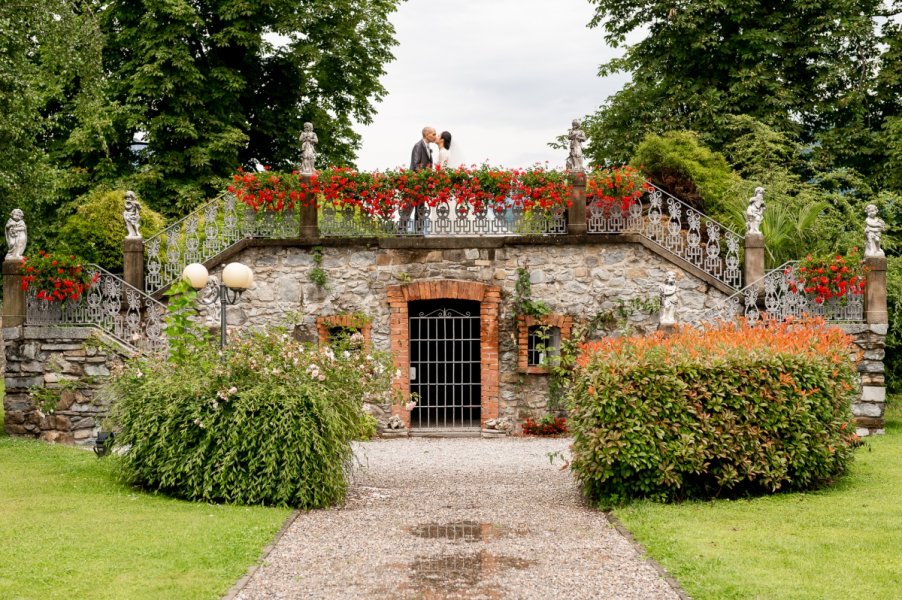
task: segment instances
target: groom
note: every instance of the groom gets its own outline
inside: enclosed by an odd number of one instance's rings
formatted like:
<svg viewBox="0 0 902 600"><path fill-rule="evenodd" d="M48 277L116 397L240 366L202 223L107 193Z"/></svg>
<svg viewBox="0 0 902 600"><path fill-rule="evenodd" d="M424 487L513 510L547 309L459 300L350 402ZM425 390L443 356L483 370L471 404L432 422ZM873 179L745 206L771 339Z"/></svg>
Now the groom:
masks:
<svg viewBox="0 0 902 600"><path fill-rule="evenodd" d="M410 169L415 171L425 169L431 169L433 165L432 152L429 146L430 143L434 143L436 138L436 132L434 128L426 126L422 130L422 138L414 146L412 150ZM401 208L399 212L400 219L399 224L399 233L408 233L408 225L413 207L407 206ZM423 233L423 223L424 209L422 205L417 205L414 221L415 227L415 233L419 235Z"/></svg>

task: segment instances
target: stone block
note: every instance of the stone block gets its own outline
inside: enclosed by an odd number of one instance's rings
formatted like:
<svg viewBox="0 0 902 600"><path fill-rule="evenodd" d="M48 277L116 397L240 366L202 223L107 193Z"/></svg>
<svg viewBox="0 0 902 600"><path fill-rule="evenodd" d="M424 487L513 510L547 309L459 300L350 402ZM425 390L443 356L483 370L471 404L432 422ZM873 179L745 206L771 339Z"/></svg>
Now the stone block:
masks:
<svg viewBox="0 0 902 600"><path fill-rule="evenodd" d="M864 360L875 361L882 361L885 357L885 350L881 349L879 350L871 350L865 351L863 356Z"/></svg>
<svg viewBox="0 0 902 600"><path fill-rule="evenodd" d="M75 441L80 440L85 440L94 437L93 430L89 429L82 429L76 431L72 433L72 435Z"/></svg>
<svg viewBox="0 0 902 600"><path fill-rule="evenodd" d="M888 334L888 324L870 324L870 331L876 334L884 336Z"/></svg>
<svg viewBox="0 0 902 600"><path fill-rule="evenodd" d="M14 377L6 376L5 381L6 389L7 393L13 390L20 389L25 389L44 384L44 376L38 375L36 376L30 376Z"/></svg>
<svg viewBox="0 0 902 600"><path fill-rule="evenodd" d="M106 365L102 364L87 364L84 368L85 375L89 376L102 377L106 377L110 375L110 372Z"/></svg>
<svg viewBox="0 0 902 600"><path fill-rule="evenodd" d="M881 403L885 402L886 396L886 388L881 386L872 386L866 385L862 387L862 393L861 398L862 402L877 402Z"/></svg>
<svg viewBox="0 0 902 600"><path fill-rule="evenodd" d="M46 343L41 345L41 349L48 352L55 351L68 351L79 350L84 347L79 343Z"/></svg>
<svg viewBox="0 0 902 600"><path fill-rule="evenodd" d="M45 369L45 363L38 361L29 361L20 363L20 368L22 372L35 373L42 373Z"/></svg>
<svg viewBox="0 0 902 600"><path fill-rule="evenodd" d="M858 371L862 373L884 373L884 366L882 362L868 361L864 361L858 364Z"/></svg>
<svg viewBox="0 0 902 600"><path fill-rule="evenodd" d="M27 342L21 346L21 353L22 357L28 359L32 360L36 359L39 354L40 350L40 344L37 342Z"/></svg>
<svg viewBox="0 0 902 600"><path fill-rule="evenodd" d="M475 260L479 259L480 253L478 249L465 249L464 252L464 258L467 260Z"/></svg>
<svg viewBox="0 0 902 600"><path fill-rule="evenodd" d="M883 403L879 404L862 402L857 402L853 404L852 409L853 415L857 417L867 417L878 418L882 416L883 412Z"/></svg>
<svg viewBox="0 0 902 600"><path fill-rule="evenodd" d="M71 390L61 390L60 395L60 399L56 407L56 411L65 411L71 407L75 400L75 393Z"/></svg>

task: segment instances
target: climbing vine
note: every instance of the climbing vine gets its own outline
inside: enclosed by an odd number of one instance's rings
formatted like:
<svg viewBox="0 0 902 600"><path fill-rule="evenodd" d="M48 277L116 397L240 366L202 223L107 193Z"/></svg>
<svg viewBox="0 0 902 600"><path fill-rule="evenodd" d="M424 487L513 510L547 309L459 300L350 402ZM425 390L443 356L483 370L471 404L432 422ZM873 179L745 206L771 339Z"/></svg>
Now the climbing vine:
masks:
<svg viewBox="0 0 902 600"><path fill-rule="evenodd" d="M517 314L538 317L544 316L550 312L550 308L545 302L532 300L532 291L529 271L525 268L518 268L518 278L515 286L514 307Z"/></svg>
<svg viewBox="0 0 902 600"><path fill-rule="evenodd" d="M326 288L328 281L326 271L322 268L323 260L323 248L320 246L315 246L311 252L314 264L314 268L310 270L308 276L309 280L322 290Z"/></svg>

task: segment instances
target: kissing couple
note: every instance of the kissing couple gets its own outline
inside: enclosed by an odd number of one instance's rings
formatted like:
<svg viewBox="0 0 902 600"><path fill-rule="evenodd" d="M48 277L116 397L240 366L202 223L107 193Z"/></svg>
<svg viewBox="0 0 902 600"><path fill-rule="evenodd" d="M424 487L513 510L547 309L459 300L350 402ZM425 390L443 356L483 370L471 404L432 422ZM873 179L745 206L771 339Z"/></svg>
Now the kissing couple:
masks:
<svg viewBox="0 0 902 600"><path fill-rule="evenodd" d="M438 135L435 129L427 126L422 129L422 139L415 144L412 150L410 168L412 170L419 170L429 168L447 168L451 159L451 135L447 130ZM433 152L431 144L437 145L437 157Z"/></svg>

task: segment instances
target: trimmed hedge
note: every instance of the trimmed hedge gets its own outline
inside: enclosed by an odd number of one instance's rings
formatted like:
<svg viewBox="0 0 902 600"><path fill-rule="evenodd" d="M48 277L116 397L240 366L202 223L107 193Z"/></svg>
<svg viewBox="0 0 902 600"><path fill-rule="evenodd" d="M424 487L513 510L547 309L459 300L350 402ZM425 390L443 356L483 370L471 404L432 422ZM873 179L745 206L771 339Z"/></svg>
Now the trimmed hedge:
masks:
<svg viewBox="0 0 902 600"><path fill-rule="evenodd" d="M126 231L123 215L125 190L96 190L81 198L76 212L67 218L59 231L57 242L61 250L68 254L76 254L82 257L88 262L95 263L113 272L120 272L123 266L123 242L126 236ZM166 223L165 218L142 203L141 210L141 234L147 239L165 227Z"/></svg>
<svg viewBox="0 0 902 600"><path fill-rule="evenodd" d="M343 501L347 484L345 470L352 458L351 441L373 435L373 420L362 411L362 400L383 401L390 395L393 370L385 357L366 355L352 348L302 346L283 332L271 331L232 337L221 361L215 348L202 343L184 349L176 362L152 358L135 358L109 384L116 398L111 421L118 430L116 443L125 450L121 458L123 478L129 483L180 498L198 501L278 505L307 509L329 506Z"/></svg>
<svg viewBox="0 0 902 600"><path fill-rule="evenodd" d="M671 337L621 338L585 344L578 359L569 400L571 408L569 425L574 437L572 467L587 496L603 504L619 504L638 497L670 502L693 498L727 497L814 488L831 482L848 467L856 441L850 406L858 390L856 369L850 358L850 339L840 330L814 321L757 325L726 323L700 331L687 327Z"/></svg>

